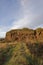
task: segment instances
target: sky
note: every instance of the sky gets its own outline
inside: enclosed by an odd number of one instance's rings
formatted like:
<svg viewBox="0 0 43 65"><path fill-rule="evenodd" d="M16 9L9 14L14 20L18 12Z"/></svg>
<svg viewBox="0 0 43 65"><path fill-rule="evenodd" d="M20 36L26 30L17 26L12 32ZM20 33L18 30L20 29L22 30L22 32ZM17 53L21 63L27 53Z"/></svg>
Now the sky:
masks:
<svg viewBox="0 0 43 65"><path fill-rule="evenodd" d="M23 27L28 28L34 29L38 27L43 27L43 0L0 0L0 38L3 37L5 37L7 31L8 31L12 29L16 29L25 28Z"/></svg>

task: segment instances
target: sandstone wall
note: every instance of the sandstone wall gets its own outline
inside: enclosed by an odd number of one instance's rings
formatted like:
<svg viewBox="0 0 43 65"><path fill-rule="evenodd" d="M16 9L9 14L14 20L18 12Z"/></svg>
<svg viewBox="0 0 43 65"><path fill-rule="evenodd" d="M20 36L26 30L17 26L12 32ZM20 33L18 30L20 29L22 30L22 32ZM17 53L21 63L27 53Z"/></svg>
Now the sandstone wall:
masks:
<svg viewBox="0 0 43 65"><path fill-rule="evenodd" d="M39 42L43 42L43 29L41 28L39 28L35 30L29 29L21 29L17 30L19 29L15 30L12 30L6 33L6 39L5 37L6 41L19 41L32 42L37 42L35 41Z"/></svg>

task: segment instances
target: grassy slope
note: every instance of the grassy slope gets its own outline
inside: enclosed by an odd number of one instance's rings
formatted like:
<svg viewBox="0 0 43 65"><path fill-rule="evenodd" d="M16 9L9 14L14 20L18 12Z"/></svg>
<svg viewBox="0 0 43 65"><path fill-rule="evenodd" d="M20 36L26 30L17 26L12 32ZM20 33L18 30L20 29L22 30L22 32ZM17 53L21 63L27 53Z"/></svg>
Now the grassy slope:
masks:
<svg viewBox="0 0 43 65"><path fill-rule="evenodd" d="M16 43L5 44L7 45L3 44L5 45L5 48L0 48L0 53L1 51L0 58L0 65L39 65L43 65L43 64L42 64L43 60L41 60L41 59L36 57L31 54L29 49L27 47L25 43L17 42L19 43L14 42Z"/></svg>

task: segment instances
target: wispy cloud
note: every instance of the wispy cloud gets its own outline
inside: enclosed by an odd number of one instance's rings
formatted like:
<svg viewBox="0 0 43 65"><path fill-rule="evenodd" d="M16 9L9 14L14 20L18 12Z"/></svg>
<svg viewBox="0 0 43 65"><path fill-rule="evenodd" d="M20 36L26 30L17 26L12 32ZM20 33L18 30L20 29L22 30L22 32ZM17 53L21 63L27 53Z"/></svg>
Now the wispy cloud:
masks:
<svg viewBox="0 0 43 65"><path fill-rule="evenodd" d="M26 17L23 18L14 22L13 23L11 29L16 29L25 27L31 22L28 22L28 18ZM27 21L27 22L26 23L26 21Z"/></svg>
<svg viewBox="0 0 43 65"><path fill-rule="evenodd" d="M38 26L43 27L42 23L43 25L43 0L2 0L4 1L0 0L0 36L5 36L5 32L9 31L8 30L21 28L26 27L35 29L34 28L40 27Z"/></svg>
<svg viewBox="0 0 43 65"><path fill-rule="evenodd" d="M5 37L6 33L5 35L6 31L5 33L4 28L0 27L0 38Z"/></svg>
<svg viewBox="0 0 43 65"><path fill-rule="evenodd" d="M23 17L19 19L18 20L13 22L12 25L11 29L16 29L25 27L29 27L31 23L31 21L33 17L33 16L31 12L28 8L28 1L30 0L19 0L21 5L21 8L23 12L23 15L21 12L20 16L22 14Z"/></svg>
<svg viewBox="0 0 43 65"><path fill-rule="evenodd" d="M42 6L41 2L42 3L41 1L34 1L33 2L29 0L19 0L21 5L21 8L23 12L23 14L22 13L20 15L22 14L23 17L17 20L17 21L15 21L12 23L11 29L23 28L23 27L33 28L33 29L41 25L41 24L43 24L43 18L40 18L43 17L43 14L41 13L41 11L39 11ZM34 4L36 2L37 3L37 5L36 4ZM39 8L38 10L37 8ZM38 2L38 3L37 2Z"/></svg>

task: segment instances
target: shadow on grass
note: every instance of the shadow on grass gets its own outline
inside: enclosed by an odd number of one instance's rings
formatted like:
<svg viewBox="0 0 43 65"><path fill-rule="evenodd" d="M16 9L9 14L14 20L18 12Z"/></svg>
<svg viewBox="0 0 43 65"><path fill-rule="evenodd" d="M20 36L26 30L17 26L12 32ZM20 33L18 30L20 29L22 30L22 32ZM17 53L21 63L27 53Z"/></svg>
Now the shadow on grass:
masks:
<svg viewBox="0 0 43 65"><path fill-rule="evenodd" d="M12 57L13 53L12 55L13 49L13 47L12 46L8 46L7 48L1 51L0 58L0 65L5 65L6 62L10 60L9 59Z"/></svg>

